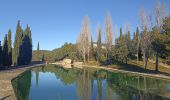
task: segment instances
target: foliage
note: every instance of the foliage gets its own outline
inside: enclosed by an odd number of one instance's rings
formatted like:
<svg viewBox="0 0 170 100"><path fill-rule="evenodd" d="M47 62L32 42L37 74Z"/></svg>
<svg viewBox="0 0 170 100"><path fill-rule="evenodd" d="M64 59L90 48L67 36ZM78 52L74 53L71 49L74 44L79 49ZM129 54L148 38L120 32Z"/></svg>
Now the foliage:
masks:
<svg viewBox="0 0 170 100"><path fill-rule="evenodd" d="M97 43L97 58L98 62L100 58L101 59L102 54L101 49L102 44L101 41L101 30L102 29L98 28L98 33L97 31L98 36Z"/></svg>
<svg viewBox="0 0 170 100"><path fill-rule="evenodd" d="M126 42L126 36L124 35L122 35L122 28L120 28L120 36L117 40L116 38L115 52L116 56L115 54L116 58L116 60L122 62L126 61L127 64L127 57L129 53L128 50Z"/></svg>
<svg viewBox="0 0 170 100"><path fill-rule="evenodd" d="M13 63L14 67L16 65L25 65L29 64L32 60L32 36L30 28L29 29L28 24L25 30L22 29L20 23L20 21L18 21L16 31L14 44L14 48L12 50L12 35L11 30L8 30L8 34L6 34L4 38L3 47L0 46L0 66L11 66Z"/></svg>
<svg viewBox="0 0 170 100"><path fill-rule="evenodd" d="M12 34L10 29L8 32L8 66L11 66L12 64L12 45L11 34Z"/></svg>
<svg viewBox="0 0 170 100"><path fill-rule="evenodd" d="M0 67L2 67L3 63L3 54L2 50L1 41L0 42Z"/></svg>
<svg viewBox="0 0 170 100"><path fill-rule="evenodd" d="M3 66L8 66L8 47L7 34L6 34L4 38L3 47Z"/></svg>
<svg viewBox="0 0 170 100"><path fill-rule="evenodd" d="M17 26L16 31L14 45L13 59L13 64L16 65L20 64L19 63L19 58L20 50L19 52L20 48L20 47L22 43L22 41L23 31L20 24L20 22L19 20Z"/></svg>
<svg viewBox="0 0 170 100"><path fill-rule="evenodd" d="M81 58L82 57L84 61L85 63L86 61L86 59L88 59L89 62L89 56L90 50L89 46L90 40L90 21L88 16L85 16L82 23L82 27L78 37L77 40L77 50ZM87 58L85 57L87 56Z"/></svg>
<svg viewBox="0 0 170 100"><path fill-rule="evenodd" d="M37 61L37 56L38 52L40 57L41 56L42 57L44 53L44 59L45 59L50 62L53 62L62 60L67 57L68 58L72 59L73 60L78 60L77 57L78 59L77 55L76 50L77 52L77 48L75 44L67 43L64 44L64 45L59 48L53 49L55 50L49 51L45 50L33 51L33 59L32 57L33 61Z"/></svg>

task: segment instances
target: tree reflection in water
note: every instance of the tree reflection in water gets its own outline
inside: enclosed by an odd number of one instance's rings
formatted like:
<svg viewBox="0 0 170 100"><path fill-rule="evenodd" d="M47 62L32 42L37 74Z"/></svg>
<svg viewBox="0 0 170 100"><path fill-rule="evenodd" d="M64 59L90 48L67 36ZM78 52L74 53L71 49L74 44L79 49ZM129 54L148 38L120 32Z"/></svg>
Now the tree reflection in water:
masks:
<svg viewBox="0 0 170 100"><path fill-rule="evenodd" d="M70 69L64 69L63 67L57 66L43 66L32 69L32 70L35 74L35 82L38 87L39 76L42 75L38 73L42 72L44 73L48 72L52 73L64 86L71 87L75 87L74 90L69 90L72 91L76 91L74 95L75 95L78 100L163 100L168 100L169 97L170 99L170 83L169 81L152 78L150 78L142 76L138 76L129 74L125 74L100 70L92 69L78 69L74 68ZM14 89L16 95L18 100L28 100L30 92L31 82L31 71L27 71L25 74L18 78L17 78L13 81L12 82ZM68 99L72 99L70 98L68 97Z"/></svg>
<svg viewBox="0 0 170 100"><path fill-rule="evenodd" d="M17 100L28 100L29 98L31 83L31 71L29 70L25 72L24 75L20 76L22 77L17 78L13 81L12 82L13 87Z"/></svg>
<svg viewBox="0 0 170 100"><path fill-rule="evenodd" d="M92 79L92 75L89 73L91 72L89 72L84 69L83 68L83 72L81 75L80 73L76 82L76 87L79 100L91 100L92 85L93 83Z"/></svg>

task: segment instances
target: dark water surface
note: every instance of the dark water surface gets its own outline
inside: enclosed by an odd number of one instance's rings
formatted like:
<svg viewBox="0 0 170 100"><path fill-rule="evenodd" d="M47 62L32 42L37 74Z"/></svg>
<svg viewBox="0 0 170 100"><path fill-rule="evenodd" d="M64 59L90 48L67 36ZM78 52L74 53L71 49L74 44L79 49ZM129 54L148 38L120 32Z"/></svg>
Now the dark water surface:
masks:
<svg viewBox="0 0 170 100"><path fill-rule="evenodd" d="M13 86L16 96L18 100L169 100L170 98L170 81L166 80L162 80L143 76L136 76L129 74L125 74L114 72L110 72L102 70L90 69L78 69L74 68L70 69L65 69L59 66L49 65L47 66L43 66L37 67L25 72L24 74L12 81Z"/></svg>

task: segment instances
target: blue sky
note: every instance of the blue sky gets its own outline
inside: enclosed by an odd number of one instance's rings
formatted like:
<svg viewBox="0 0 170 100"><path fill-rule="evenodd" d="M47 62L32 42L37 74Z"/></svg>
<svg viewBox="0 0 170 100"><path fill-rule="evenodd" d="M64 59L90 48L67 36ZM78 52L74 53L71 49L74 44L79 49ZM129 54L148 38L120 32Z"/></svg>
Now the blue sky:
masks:
<svg viewBox="0 0 170 100"><path fill-rule="evenodd" d="M23 28L25 28L27 24L31 27L32 32L33 44L33 49L37 49L36 48L38 41L40 42L40 49L51 50L58 47L62 46L66 42L70 42L75 43L78 34L80 30L83 17L87 15L90 17L91 25L91 30L93 37L96 37L96 27L99 23L101 26L104 34L104 25L106 12L110 11L112 18L112 24L118 28L123 27L126 22L130 23L131 29L131 33L132 35L137 26L140 26L140 21L139 12L142 7L147 11L152 11L156 3L156 0L1 0L0 3L0 40L3 41L3 37L10 28L12 31L13 42L16 28L17 21L20 20ZM170 5L170 0L162 0L160 1ZM169 8L168 6L168 11L170 11ZM96 38L93 39L96 40Z"/></svg>

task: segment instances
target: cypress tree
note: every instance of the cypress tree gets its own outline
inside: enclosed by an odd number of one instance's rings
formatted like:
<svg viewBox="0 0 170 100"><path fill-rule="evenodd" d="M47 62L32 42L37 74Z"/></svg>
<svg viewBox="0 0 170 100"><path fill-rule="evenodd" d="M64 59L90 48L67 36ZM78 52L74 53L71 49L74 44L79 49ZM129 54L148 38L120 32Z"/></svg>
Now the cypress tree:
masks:
<svg viewBox="0 0 170 100"><path fill-rule="evenodd" d="M12 62L12 50L11 43L12 45L11 34L11 30L9 30L8 33L8 65L11 66Z"/></svg>
<svg viewBox="0 0 170 100"><path fill-rule="evenodd" d="M20 64L24 65L22 64L26 65L24 64L29 64L31 62L32 56L32 41L30 27L29 29L28 24L24 32L23 37L23 38L22 42L23 40L20 51L21 53L20 52L21 57L21 61Z"/></svg>
<svg viewBox="0 0 170 100"><path fill-rule="evenodd" d="M120 28L120 40L122 37L122 28Z"/></svg>
<svg viewBox="0 0 170 100"><path fill-rule="evenodd" d="M19 65L26 65L27 64L28 54L28 40L26 31L23 32L22 43L19 50L20 55L19 56Z"/></svg>
<svg viewBox="0 0 170 100"><path fill-rule="evenodd" d="M8 47L7 34L6 34L4 38L3 47L3 66L8 66Z"/></svg>
<svg viewBox="0 0 170 100"><path fill-rule="evenodd" d="M39 50L39 43L38 41L37 50L38 52Z"/></svg>
<svg viewBox="0 0 170 100"><path fill-rule="evenodd" d="M40 60L39 57L39 52L40 54L39 49L39 43L38 41L37 50L37 60L39 61Z"/></svg>
<svg viewBox="0 0 170 100"><path fill-rule="evenodd" d="M18 65L20 61L20 58L22 58L20 54L21 52L20 51L20 47L22 43L23 35L23 31L20 25L20 21L18 21L16 31L14 44L14 48L13 59L13 63L14 65Z"/></svg>
<svg viewBox="0 0 170 100"><path fill-rule="evenodd" d="M1 40L0 43L0 67L4 66L3 65L3 58L2 55L3 57L2 53L3 55L2 51Z"/></svg>
<svg viewBox="0 0 170 100"><path fill-rule="evenodd" d="M98 62L101 57L101 46L102 48L101 39L101 29L99 28L98 34L97 47L97 52Z"/></svg>
<svg viewBox="0 0 170 100"><path fill-rule="evenodd" d="M94 48L93 47L93 39L91 35L91 50L92 52Z"/></svg>
<svg viewBox="0 0 170 100"><path fill-rule="evenodd" d="M29 64L32 60L32 34L29 26L28 29L28 33L29 43L28 41L29 45L29 51L28 56L29 54L28 59Z"/></svg>

